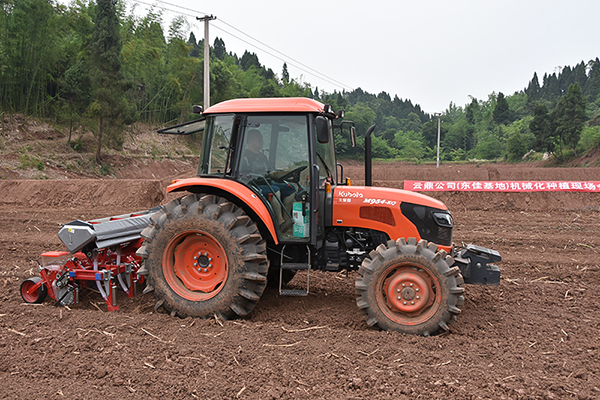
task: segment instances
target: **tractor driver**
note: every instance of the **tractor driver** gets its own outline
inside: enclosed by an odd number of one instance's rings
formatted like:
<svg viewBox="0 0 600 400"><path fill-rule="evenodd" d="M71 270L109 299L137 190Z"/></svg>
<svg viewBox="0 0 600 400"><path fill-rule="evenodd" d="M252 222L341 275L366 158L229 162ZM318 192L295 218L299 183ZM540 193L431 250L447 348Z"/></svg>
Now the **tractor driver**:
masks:
<svg viewBox="0 0 600 400"><path fill-rule="evenodd" d="M265 174L270 169L269 166L267 157L262 153L263 145L263 137L259 130L255 129L247 130L247 147L242 159L242 164L243 170L253 173L260 174Z"/></svg>
<svg viewBox="0 0 600 400"><path fill-rule="evenodd" d="M261 132L256 129L247 130L247 146L245 151L244 151L241 163L241 170L249 172L253 174L265 175L271 170L267 157L262 153L263 145L263 138ZM295 188L291 184L274 182L270 184L276 192L279 189L281 199L285 198L295 192ZM272 193L271 189L266 185L259 185L265 195Z"/></svg>
<svg viewBox="0 0 600 400"><path fill-rule="evenodd" d="M256 184L271 205L279 222L281 231L288 231L292 225L291 217L283 212L283 208L279 201L284 201L284 207L291 212L291 206L286 205L294 199L292 195L296 190L294 186L284 182L267 182L266 178L261 183L260 179L255 179ZM263 138L261 132L256 129L251 129L246 132L247 138L247 145L242 154L242 159L240 165L240 170L252 174L266 176L271 170L269 162L266 156L262 153L263 147Z"/></svg>

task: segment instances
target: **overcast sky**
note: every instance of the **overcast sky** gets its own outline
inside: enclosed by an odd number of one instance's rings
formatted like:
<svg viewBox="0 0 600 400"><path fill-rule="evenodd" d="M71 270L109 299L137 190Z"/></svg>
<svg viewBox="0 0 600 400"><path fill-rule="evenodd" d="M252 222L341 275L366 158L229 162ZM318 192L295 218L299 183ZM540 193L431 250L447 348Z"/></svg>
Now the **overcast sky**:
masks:
<svg viewBox="0 0 600 400"><path fill-rule="evenodd" d="M195 20L194 16L213 15L218 18L210 23L210 44L218 36L224 40L227 50L241 56L245 50L256 53L260 62L281 76L283 61L287 61L290 77L329 92L359 88L374 94L384 91L391 95L410 100L429 113L444 111L452 101L461 107L470 102L469 95L482 100L495 91L509 95L525 87L536 71L541 79L545 73L557 72L559 68L600 57L600 0L504 0L500 1L474 0L317 1L235 0L204 1L200 0L144 0L137 2L136 12L144 15L153 3L156 11L165 8L185 15L197 39L204 38L203 23ZM175 13L163 9L165 33ZM131 7L136 0L125 0Z"/></svg>

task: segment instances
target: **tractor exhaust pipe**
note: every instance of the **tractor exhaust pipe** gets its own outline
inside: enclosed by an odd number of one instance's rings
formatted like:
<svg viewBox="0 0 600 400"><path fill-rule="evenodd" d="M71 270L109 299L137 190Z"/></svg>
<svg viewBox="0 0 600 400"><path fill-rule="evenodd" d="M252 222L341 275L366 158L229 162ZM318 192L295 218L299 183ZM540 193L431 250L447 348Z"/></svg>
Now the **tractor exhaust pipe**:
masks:
<svg viewBox="0 0 600 400"><path fill-rule="evenodd" d="M365 138L365 186L372 186L372 152L371 135L374 130L376 125L374 124L369 127L366 133Z"/></svg>

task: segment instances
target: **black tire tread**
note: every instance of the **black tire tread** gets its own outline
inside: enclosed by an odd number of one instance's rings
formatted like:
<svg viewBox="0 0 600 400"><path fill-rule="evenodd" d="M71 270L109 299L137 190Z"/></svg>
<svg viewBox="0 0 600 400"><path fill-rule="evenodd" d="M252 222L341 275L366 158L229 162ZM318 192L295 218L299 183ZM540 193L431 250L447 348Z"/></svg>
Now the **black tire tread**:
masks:
<svg viewBox="0 0 600 400"><path fill-rule="evenodd" d="M266 276L269 266L269 261L266 254L266 243L260 234L256 225L242 210L226 199L212 194L190 194L167 203L161 210L151 217L151 224L141 234L145 240L137 253L144 259L144 271L147 271L147 287L152 287L157 301L156 308L163 308L172 315L184 318L188 316L207 318L216 316L224 320L245 316L255 307L266 286ZM162 252L170 239L177 230L189 229L192 225L196 228L224 237L225 243L221 243L229 260L229 274L221 291L212 298L205 301L192 301L179 296L169 285L164 277L162 269Z"/></svg>
<svg viewBox="0 0 600 400"><path fill-rule="evenodd" d="M454 260L443 250L438 251L437 245L412 237L407 239L403 238L380 245L374 250L370 252L369 257L364 260L359 270L359 276L356 280L355 287L357 298L357 305L365 314L366 323L370 326L376 325L383 330L392 330L410 334L416 334L426 336L449 330L448 325L455 321L457 315L461 312L460 308L464 303L464 288L460 287L463 283L463 278L458 267L452 267ZM415 260L424 260L425 264L433 264L434 273L440 276L440 282L446 303L442 305L432 318L418 325L402 325L389 319L379 308L375 296L377 276L392 264L396 263L398 259L404 259L410 257Z"/></svg>

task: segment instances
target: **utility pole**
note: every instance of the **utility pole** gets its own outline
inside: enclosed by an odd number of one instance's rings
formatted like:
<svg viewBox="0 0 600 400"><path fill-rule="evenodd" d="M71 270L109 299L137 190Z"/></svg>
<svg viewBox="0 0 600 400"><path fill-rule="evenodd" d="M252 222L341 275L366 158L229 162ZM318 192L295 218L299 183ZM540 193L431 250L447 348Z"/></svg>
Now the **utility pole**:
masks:
<svg viewBox="0 0 600 400"><path fill-rule="evenodd" d="M217 19L212 15L204 17L196 17L196 19L200 21L204 21L204 101L203 108L206 110L210 105L210 82L209 61L210 57L209 50L210 47L209 42L209 21Z"/></svg>
<svg viewBox="0 0 600 400"><path fill-rule="evenodd" d="M441 117L442 113L435 113L434 116L436 116L438 119L438 125L437 144L437 157L436 168L439 168L440 158L440 143L441 123Z"/></svg>

